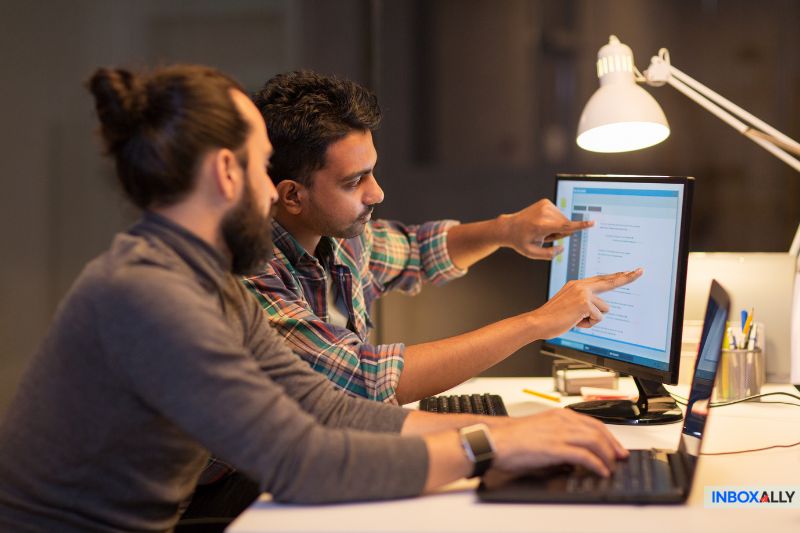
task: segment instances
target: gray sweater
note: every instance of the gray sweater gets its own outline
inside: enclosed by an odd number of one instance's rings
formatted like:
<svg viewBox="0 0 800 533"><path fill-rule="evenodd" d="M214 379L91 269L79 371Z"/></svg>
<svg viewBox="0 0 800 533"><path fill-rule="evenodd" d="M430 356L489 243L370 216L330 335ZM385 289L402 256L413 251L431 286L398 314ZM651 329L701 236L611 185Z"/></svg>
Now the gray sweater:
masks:
<svg viewBox="0 0 800 533"><path fill-rule="evenodd" d="M228 271L224 258L197 237L157 215L147 214L127 233L117 235L109 250L88 265L62 303L47 336L29 366L0 429L0 530L62 531L79 530L167 530L176 523L179 503L190 495L210 452L237 467L257 481L278 500L307 503L403 497L419 494L424 485L429 459L422 439L397 436L408 412L398 407L352 398L335 391L330 383L289 350L268 324L257 302Z"/></svg>

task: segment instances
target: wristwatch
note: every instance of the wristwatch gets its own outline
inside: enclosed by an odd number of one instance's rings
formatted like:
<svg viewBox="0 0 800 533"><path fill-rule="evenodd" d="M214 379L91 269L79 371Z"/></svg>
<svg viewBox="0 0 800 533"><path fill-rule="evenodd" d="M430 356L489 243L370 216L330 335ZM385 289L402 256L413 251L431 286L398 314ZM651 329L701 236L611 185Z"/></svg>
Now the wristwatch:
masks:
<svg viewBox="0 0 800 533"><path fill-rule="evenodd" d="M490 435L488 426L483 423L472 425L460 429L459 433L463 447L468 458L473 462L474 466L473 473L468 477L480 477L489 469L495 456L495 449Z"/></svg>

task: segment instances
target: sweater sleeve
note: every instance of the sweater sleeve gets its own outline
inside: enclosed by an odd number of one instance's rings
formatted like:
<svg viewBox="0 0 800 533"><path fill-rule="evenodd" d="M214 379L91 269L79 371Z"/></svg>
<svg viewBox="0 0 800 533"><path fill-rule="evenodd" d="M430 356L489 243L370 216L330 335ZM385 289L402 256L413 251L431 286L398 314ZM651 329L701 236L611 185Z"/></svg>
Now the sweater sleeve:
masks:
<svg viewBox="0 0 800 533"><path fill-rule="evenodd" d="M114 293L107 308L98 310L104 343L120 373L147 406L165 417L216 455L248 474L277 500L308 503L403 497L419 494L423 490L428 464L427 450L421 438L406 438L395 434L407 414L399 408L349 398L332 390L330 385L284 347L262 319L247 327L245 343L225 319L218 300L202 292L191 278L155 268L131 267L117 276L117 281L106 288ZM240 313L261 315L256 306L244 304Z"/></svg>

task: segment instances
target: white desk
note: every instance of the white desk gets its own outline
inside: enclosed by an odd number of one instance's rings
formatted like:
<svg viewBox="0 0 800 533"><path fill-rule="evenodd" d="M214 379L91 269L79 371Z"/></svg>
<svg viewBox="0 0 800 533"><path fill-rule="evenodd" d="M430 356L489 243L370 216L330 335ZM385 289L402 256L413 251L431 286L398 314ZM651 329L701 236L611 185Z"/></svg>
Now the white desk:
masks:
<svg viewBox="0 0 800 533"><path fill-rule="evenodd" d="M673 532L710 531L771 533L787 531L800 532L800 509L734 509L704 508L703 486L731 486L800 485L800 447L745 454L701 457L695 482L687 506L562 505L524 504L485 504L477 502L474 492L475 481L454 482L435 494L399 501L318 506L283 505L272 502L265 496L239 517L229 530L237 533L269 531L274 532L519 532L544 531L573 532ZM711 410L703 451L712 452L754 448L800 441L800 407L749 403ZM511 416L530 415L559 405L522 393L523 386L547 392L551 387L551 380L546 378L477 378L452 389L454 393L492 392L502 394ZM671 424L666 426L643 427L608 426L627 448L660 448L675 449L682 424ZM790 386L767 386L764 391L776 390L797 391ZM626 381L621 387L634 386Z"/></svg>

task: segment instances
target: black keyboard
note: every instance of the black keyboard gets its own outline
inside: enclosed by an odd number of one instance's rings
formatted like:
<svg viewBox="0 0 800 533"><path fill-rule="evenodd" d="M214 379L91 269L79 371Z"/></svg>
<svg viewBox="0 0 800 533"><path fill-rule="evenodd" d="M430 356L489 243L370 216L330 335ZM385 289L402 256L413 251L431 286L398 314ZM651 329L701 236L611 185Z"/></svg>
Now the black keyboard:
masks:
<svg viewBox="0 0 800 533"><path fill-rule="evenodd" d="M419 409L423 411L442 413L465 413L498 416L507 416L508 414L502 398L498 395L485 393L485 394L434 396L423 398L419 403Z"/></svg>
<svg viewBox="0 0 800 533"><path fill-rule="evenodd" d="M598 490L605 491L639 493L652 491L655 485L661 485L656 482L656 478L661 478L653 471L656 464L654 453L650 450L630 450L630 454L627 460L617 462L613 475L609 478L604 478L590 474L584 469L577 466L567 480L567 491L572 492L594 492Z"/></svg>

